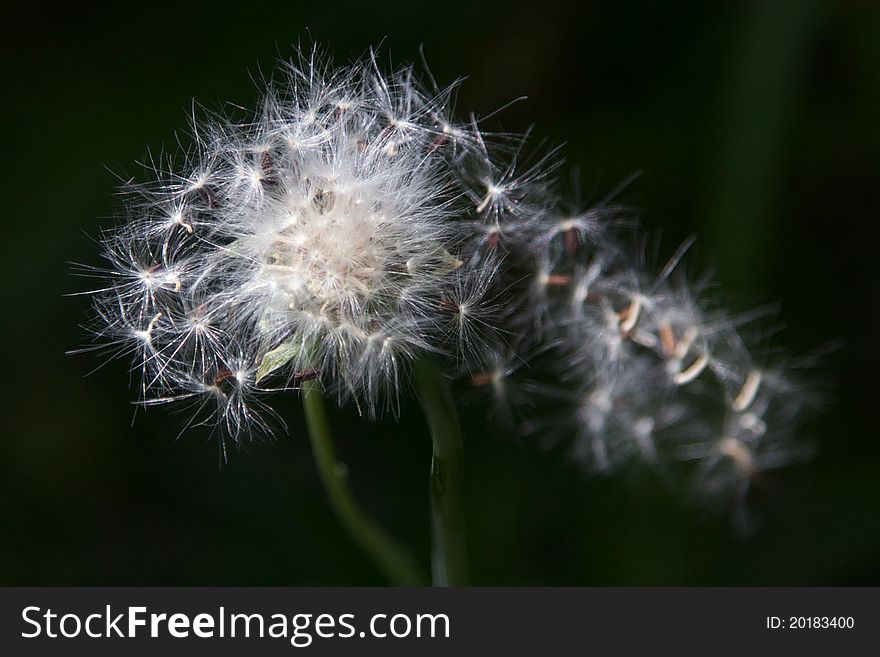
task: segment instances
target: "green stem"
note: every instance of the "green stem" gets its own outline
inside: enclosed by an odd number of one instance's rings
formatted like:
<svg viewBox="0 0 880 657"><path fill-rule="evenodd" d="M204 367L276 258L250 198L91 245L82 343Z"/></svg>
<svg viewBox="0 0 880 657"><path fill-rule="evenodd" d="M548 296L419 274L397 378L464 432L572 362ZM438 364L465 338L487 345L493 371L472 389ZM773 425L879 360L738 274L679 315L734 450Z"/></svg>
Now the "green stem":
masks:
<svg viewBox="0 0 880 657"><path fill-rule="evenodd" d="M463 445L459 420L447 383L443 376L430 361L420 361L416 367L416 381L419 397L432 435L433 449L431 480L431 496L433 536L432 577L434 586L463 586L468 584L468 571L466 551L463 490Z"/></svg>
<svg viewBox="0 0 880 657"><path fill-rule="evenodd" d="M314 458L324 487L335 513L354 541L370 556L391 582L399 586L418 586L425 583L419 567L409 554L396 543L394 539L381 528L365 516L355 501L347 482L344 466L337 459L331 435L321 387L317 381L305 381L302 387L303 405Z"/></svg>

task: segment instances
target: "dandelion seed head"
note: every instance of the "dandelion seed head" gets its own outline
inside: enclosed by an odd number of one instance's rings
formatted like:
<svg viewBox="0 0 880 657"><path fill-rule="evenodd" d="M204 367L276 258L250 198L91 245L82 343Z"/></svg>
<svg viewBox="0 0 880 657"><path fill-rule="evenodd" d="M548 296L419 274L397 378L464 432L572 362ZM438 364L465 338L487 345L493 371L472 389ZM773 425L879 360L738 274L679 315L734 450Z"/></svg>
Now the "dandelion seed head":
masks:
<svg viewBox="0 0 880 657"><path fill-rule="evenodd" d="M253 118L205 117L191 121L192 144L179 164L164 156L148 158L147 168L156 180L125 187L126 221L101 238L108 267L92 271L108 279L95 294L95 338L121 353L135 353L145 403L188 401L203 410L203 421L216 423L234 437L265 427L263 397L274 389L295 388L309 371L340 401L352 400L368 416L395 405L412 360L425 353L445 354L457 363L478 362L495 330L493 313L495 258L475 258L471 245L480 213L467 199L487 171L506 171L489 157L491 139L474 123L456 123L450 112L452 89L427 89L418 82L410 66L383 74L373 52L347 66L335 67L315 49L281 65L280 79L267 84ZM509 169L499 182L498 192L511 202L528 194L528 184ZM537 181L537 168L527 175Z"/></svg>
<svg viewBox="0 0 880 657"><path fill-rule="evenodd" d="M145 164L152 181L124 186L125 221L99 238L106 265L85 271L103 280L94 292L92 336L114 356L130 357L144 405L177 402L192 409L190 424L209 424L235 440L284 426L268 405L267 396L316 378L328 394L371 417L395 407L414 360L428 354L442 357L517 435L541 435L547 444L566 442L572 457L588 471L607 473L639 460L661 470L669 462L693 462L693 488L702 499L741 503L761 474L793 462L803 454L794 441L798 419L809 399L784 359L765 359L743 335L744 318L729 314L708 298L706 280L687 278L682 262L693 240L687 240L658 268L642 250L632 248L633 211L615 200L620 188L591 207L564 199L552 175L559 164L555 148L533 157L525 149L526 137L487 133L480 118L459 123L453 115L455 88L420 84L411 66L384 74L374 53L338 68L314 48L281 65L277 79L263 84L257 110L248 117L209 115L191 120L191 143L181 157L149 156Z"/></svg>

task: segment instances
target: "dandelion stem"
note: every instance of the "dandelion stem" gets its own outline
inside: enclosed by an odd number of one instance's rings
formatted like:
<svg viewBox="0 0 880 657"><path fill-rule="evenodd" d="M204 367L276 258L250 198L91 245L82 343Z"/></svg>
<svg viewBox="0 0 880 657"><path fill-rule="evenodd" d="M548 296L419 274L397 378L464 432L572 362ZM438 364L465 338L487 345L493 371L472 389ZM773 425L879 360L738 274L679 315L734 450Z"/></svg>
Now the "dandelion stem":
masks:
<svg viewBox="0 0 880 657"><path fill-rule="evenodd" d="M420 568L408 553L384 530L364 515L355 501L348 483L344 467L337 459L331 435L322 391L318 381L305 381L302 386L302 398L312 451L325 490L335 513L352 538L372 559L389 580L399 586L418 586L424 583Z"/></svg>
<svg viewBox="0 0 880 657"><path fill-rule="evenodd" d="M423 360L416 366L416 380L419 397L432 435L433 453L431 476L431 499L433 536L432 579L434 586L462 586L468 584L468 572L465 535L463 486L463 445L459 420L446 380L431 361Z"/></svg>

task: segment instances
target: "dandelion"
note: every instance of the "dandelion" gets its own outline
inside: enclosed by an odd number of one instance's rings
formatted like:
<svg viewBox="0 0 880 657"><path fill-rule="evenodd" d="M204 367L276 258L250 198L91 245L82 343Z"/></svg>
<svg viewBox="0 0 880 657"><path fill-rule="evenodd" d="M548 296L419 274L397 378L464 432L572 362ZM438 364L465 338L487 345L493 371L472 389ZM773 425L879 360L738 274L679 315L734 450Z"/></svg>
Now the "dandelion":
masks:
<svg viewBox="0 0 880 657"><path fill-rule="evenodd" d="M406 552L357 508L333 448L323 397L350 404L369 419L396 408L401 392L414 383L433 438L432 494L435 534L434 582L456 584L467 580L461 505L462 439L447 379L455 375L490 398L495 418L546 443L568 441L572 458L588 471L607 473L639 460L659 469L669 462L693 462L695 486L702 498L740 503L759 474L798 458L789 438L806 397L782 366L769 367L752 355L740 333L741 321L726 314L705 299L706 283L689 281L680 266L690 240L655 274L640 251L628 248L634 225L632 210L616 202L617 190L591 208L563 199L552 176L559 163L555 148L536 158L525 153L526 137L487 133L480 120L456 121L452 106L456 88L419 83L411 66L383 74L374 53L338 68L314 49L281 66L278 80L265 83L257 112L243 120L211 115L191 121L192 145L181 159L150 159L151 182L124 186L125 220L99 237L106 265L85 270L103 281L92 294L95 320L89 325L97 348L132 359L143 406L179 403L193 408L190 423L217 427L221 449L285 426L270 406L271 394L295 389L301 393L315 460L334 509L353 537L396 583L419 583L419 569Z"/></svg>
<svg viewBox="0 0 880 657"><path fill-rule="evenodd" d="M708 299L706 280L689 281L680 265L693 240L686 241L654 276L639 251L627 251L623 234L606 221L592 246L575 232L573 240L556 247L547 239L521 256L532 259L534 268L524 281L526 303L520 309L520 330L526 333L528 325L539 328L540 341L552 345L553 358L531 360L530 378L543 371L546 385L535 393L532 418L520 425L549 445L569 440L571 458L589 472L610 473L637 461L662 471L669 465L681 461L693 464L692 494L701 505L729 507L740 530L752 524L746 507L749 492L766 471L789 465L810 453L794 439L797 423L811 399L785 366L761 366L743 338L742 325L761 313L732 317ZM547 236L559 237L560 221L549 215ZM488 369L480 381L494 381ZM504 380L506 388L515 389L515 381Z"/></svg>
<svg viewBox="0 0 880 657"><path fill-rule="evenodd" d="M566 442L571 459L589 473L611 473L638 462L650 466L669 481L667 469L681 461L693 466L689 488L700 505L730 508L739 529L749 526L746 504L750 489L761 481L761 473L797 462L810 451L796 444L796 428L810 399L803 387L793 380L787 367L762 367L743 334L744 326L761 312L733 317L709 297L710 281L706 278L692 280L685 274L683 260L694 239L686 240L662 267L652 267L641 248L628 246L640 242L633 211L615 200L620 187L593 207L577 210L550 185L542 185L540 199L493 211L492 222L515 227L503 230L506 264L498 284L510 286L512 302L503 320L508 333L519 338L510 344L495 343L479 370L469 370L463 377L468 385L486 391L494 411L515 419L520 433L548 446Z"/></svg>
<svg viewBox="0 0 880 657"><path fill-rule="evenodd" d="M452 118L451 100L455 90L421 86L409 66L384 75L373 53L347 66L335 68L314 49L282 65L278 81L267 83L256 113L245 121L216 116L191 120L192 146L180 162L150 159L153 182L125 185L125 221L99 238L107 265L87 271L105 280L94 292L94 341L113 355L130 355L140 379L141 403L148 406L177 402L193 408L191 423L217 427L224 460L227 446L284 427L269 405L269 394L291 389L302 390L316 457L337 510L355 536L398 581L415 582L414 567L388 537L357 515L338 476L321 399L326 394L372 418L396 405L400 392L408 387L413 363L430 355L447 364L450 371L480 363L499 333L498 294L493 285L502 257L476 247L486 205L471 200L490 172L503 172L504 208L521 203L543 176L535 165L522 177L492 161L492 135L484 135L475 120L463 123ZM443 442L444 473L453 472L459 441L454 430L432 422L436 446ZM418 378L428 390L445 384L437 371ZM443 396L432 393L421 397L441 404Z"/></svg>
<svg viewBox="0 0 880 657"><path fill-rule="evenodd" d="M343 402L351 400L369 417L395 403L413 360L426 353L448 355L464 363L480 359L482 334L493 332L489 290L497 266L471 267L468 246L478 212L466 199L471 192L464 182L478 170L493 169L484 138L475 123L455 123L448 118L450 89L431 94L415 81L410 66L387 76L380 73L374 55L335 70L314 51L284 65L280 82L268 85L255 118L241 123L214 117L193 124L194 148L177 169L153 171L158 181L125 189L129 199L127 223L101 237L107 268L93 272L110 279L95 294L97 339L136 353L145 404L185 400L218 407L208 415L224 424L225 434L236 440L268 425L259 420L261 404L250 404L275 388L297 388L305 377L318 378L327 392ZM217 384L235 371L234 386ZM230 359L244 364L235 370Z"/></svg>

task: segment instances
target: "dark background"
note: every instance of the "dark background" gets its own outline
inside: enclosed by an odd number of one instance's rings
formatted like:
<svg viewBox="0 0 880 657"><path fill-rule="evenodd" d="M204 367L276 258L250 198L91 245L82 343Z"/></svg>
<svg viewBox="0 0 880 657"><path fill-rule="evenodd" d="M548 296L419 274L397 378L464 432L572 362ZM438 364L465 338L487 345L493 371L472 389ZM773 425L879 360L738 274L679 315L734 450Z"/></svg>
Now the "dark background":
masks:
<svg viewBox="0 0 880 657"><path fill-rule="evenodd" d="M779 317L788 327L776 342L795 354L839 339L843 344L814 373L831 391L826 409L803 432L819 448L814 460L767 480L759 532L737 538L727 519L703 513L647 475L591 480L558 456L483 430L477 418L467 419L467 490L473 574L477 584L879 584L880 575L880 433L877 429L880 207L880 5L868 2L600 2L447 0L442 3L287 0L279 3L118 3L104 7L5 9L0 25L2 79L0 184L2 318L0 322L0 585L381 584L382 578L346 537L329 510L312 464L295 398L277 402L293 436L251 445L220 468L216 440L193 430L175 439L185 418L160 409L134 414L126 364L118 361L87 377L97 360L63 353L81 344L86 299L62 296L89 284L70 275L68 261L99 264L91 236L114 215L116 174L136 173L146 150L172 149L193 97L212 108L227 100L249 107L258 96L252 78L292 52L291 43L315 39L343 61L382 41L385 61L414 61L421 43L440 82L468 76L459 96L459 111L487 114L520 94L529 98L500 113L491 126L520 132L534 123L536 137L568 144L563 151L587 198L599 198L637 169L644 172L623 197L643 209L643 223L670 248L693 231L700 239L690 262L714 268L732 308L781 300ZM418 408L406 403L401 421L361 422L350 409L333 415L340 450L362 504L427 563L429 442Z"/></svg>

